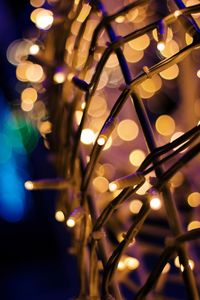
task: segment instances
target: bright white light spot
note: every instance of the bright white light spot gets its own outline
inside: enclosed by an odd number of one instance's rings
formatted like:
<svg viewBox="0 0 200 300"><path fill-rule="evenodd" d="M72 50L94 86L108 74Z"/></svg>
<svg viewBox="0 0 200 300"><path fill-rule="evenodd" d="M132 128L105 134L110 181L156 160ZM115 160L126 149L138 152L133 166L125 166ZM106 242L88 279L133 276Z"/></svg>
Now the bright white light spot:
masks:
<svg viewBox="0 0 200 300"><path fill-rule="evenodd" d="M100 136L97 141L97 144L101 146L105 145L106 141L105 137L101 136Z"/></svg>
<svg viewBox="0 0 200 300"><path fill-rule="evenodd" d="M66 223L68 227L72 228L73 227L75 226L75 220L70 218L69 218Z"/></svg>
<svg viewBox="0 0 200 300"><path fill-rule="evenodd" d="M61 211L57 211L55 214L55 219L59 222L63 222L65 219L64 213Z"/></svg>
<svg viewBox="0 0 200 300"><path fill-rule="evenodd" d="M32 55L34 55L38 54L38 53L40 50L39 46L36 44L32 44L34 45L31 45L29 49L29 53Z"/></svg>
<svg viewBox="0 0 200 300"><path fill-rule="evenodd" d="M151 199L150 202L150 207L154 210L159 210L161 207L162 206L161 201L158 197L155 197Z"/></svg>
<svg viewBox="0 0 200 300"><path fill-rule="evenodd" d="M87 145L92 144L95 140L95 136L94 132L90 129L83 129L82 133L81 134L81 141L82 143Z"/></svg>
<svg viewBox="0 0 200 300"><path fill-rule="evenodd" d="M24 185L27 190L32 190L34 185L33 186L33 182L31 181L26 181Z"/></svg>
<svg viewBox="0 0 200 300"><path fill-rule="evenodd" d="M165 48L165 43L163 42L158 42L157 47L157 48L159 51L163 51Z"/></svg>
<svg viewBox="0 0 200 300"><path fill-rule="evenodd" d="M113 182L112 182L110 183L109 184L109 188L110 192L115 192L113 191L117 190L117 184Z"/></svg>

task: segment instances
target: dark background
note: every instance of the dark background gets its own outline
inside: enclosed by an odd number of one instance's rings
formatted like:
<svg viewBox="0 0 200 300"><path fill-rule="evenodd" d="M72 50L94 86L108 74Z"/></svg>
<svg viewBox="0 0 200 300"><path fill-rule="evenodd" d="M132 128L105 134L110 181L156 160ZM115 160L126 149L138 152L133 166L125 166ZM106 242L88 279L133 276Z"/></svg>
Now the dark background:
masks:
<svg viewBox="0 0 200 300"><path fill-rule="evenodd" d="M35 193L27 192L25 199L29 204L22 220L17 222L7 222L4 218L0 217L0 299L5 300L40 300L71 299L75 294L77 289L76 282L75 262L73 257L67 255L67 248L70 242L69 236L64 225L55 221L55 204L56 194L51 192L33 192ZM28 1L24 1L0 0L0 18L1 22L0 31L0 62L1 74L0 78L1 104L1 110L8 110L14 106L19 96L16 91L15 87L17 83L15 75L15 67L10 64L6 58L6 51L9 44L15 40L24 36L28 28L32 26L29 18L31 9ZM54 170L49 160L48 154L39 138L35 149L31 153L27 154L26 175L26 179L32 178L36 179L44 177L54 177ZM13 188L11 183L10 190Z"/></svg>

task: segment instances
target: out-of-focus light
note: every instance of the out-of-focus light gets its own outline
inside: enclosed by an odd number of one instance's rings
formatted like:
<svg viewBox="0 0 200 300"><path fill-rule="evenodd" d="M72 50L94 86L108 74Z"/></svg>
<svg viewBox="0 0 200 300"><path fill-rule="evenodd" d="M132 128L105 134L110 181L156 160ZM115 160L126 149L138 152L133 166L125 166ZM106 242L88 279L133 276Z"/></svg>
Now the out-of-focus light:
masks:
<svg viewBox="0 0 200 300"><path fill-rule="evenodd" d="M61 211L56 211L55 215L55 219L59 222L61 222L65 221L65 216L63 212Z"/></svg>
<svg viewBox="0 0 200 300"><path fill-rule="evenodd" d="M44 76L44 72L42 66L41 66L38 64L32 64L27 68L26 72L26 76L28 81L33 82L41 82L42 79L43 81Z"/></svg>
<svg viewBox="0 0 200 300"><path fill-rule="evenodd" d="M150 202L150 207L154 210L159 210L161 207L162 206L161 201L159 198L155 197L151 199Z"/></svg>
<svg viewBox="0 0 200 300"><path fill-rule="evenodd" d="M124 262L125 261L120 260L117 267L118 270L121 271L125 270L126 266Z"/></svg>
<svg viewBox="0 0 200 300"><path fill-rule="evenodd" d="M115 20L116 23L123 23L125 21L125 17L123 16L118 16Z"/></svg>
<svg viewBox="0 0 200 300"><path fill-rule="evenodd" d="M81 134L81 138L80 139L82 143L88 145L94 143L95 139L95 137L96 137L94 132L91 129L87 128L88 129L83 129Z"/></svg>
<svg viewBox="0 0 200 300"><path fill-rule="evenodd" d="M28 81L27 74L28 69L32 66L32 62L28 61L24 61L26 62L23 62L19 64L18 65L16 69L16 75L17 79L23 82L27 82Z"/></svg>
<svg viewBox="0 0 200 300"><path fill-rule="evenodd" d="M185 40L187 45L188 45L192 44L193 40L193 38L190 34L186 33L185 36Z"/></svg>
<svg viewBox="0 0 200 300"><path fill-rule="evenodd" d="M159 51L163 51L164 50L166 45L165 44L163 41L157 43L157 48Z"/></svg>
<svg viewBox="0 0 200 300"><path fill-rule="evenodd" d="M174 133L175 129L175 123L173 118L167 115L163 115L159 117L158 118L156 121L156 125L155 123L156 129L160 134L164 136L168 136Z"/></svg>
<svg viewBox="0 0 200 300"><path fill-rule="evenodd" d="M111 54L109 58L106 63L105 67L109 68L113 68L119 65L119 62L117 57L116 54Z"/></svg>
<svg viewBox="0 0 200 300"><path fill-rule="evenodd" d="M178 53L179 49L179 47L178 43L174 40L171 40L165 44L165 48L162 50L160 50L161 54L165 57L168 58L177 53Z"/></svg>
<svg viewBox="0 0 200 300"><path fill-rule="evenodd" d="M154 210L158 210L162 207L162 203L159 195L159 192L153 188L149 190L149 195L148 193L150 203L150 207Z"/></svg>
<svg viewBox="0 0 200 300"><path fill-rule="evenodd" d="M134 49L127 43L124 46L124 51L123 49L124 55L125 57L128 62L133 63L139 62L143 57L144 55L144 51L138 51Z"/></svg>
<svg viewBox="0 0 200 300"><path fill-rule="evenodd" d="M28 190L32 190L34 186L32 181L26 181L24 184L25 188Z"/></svg>
<svg viewBox="0 0 200 300"><path fill-rule="evenodd" d="M105 144L107 140L105 137L101 136L100 136L97 141L97 144L101 146L105 145Z"/></svg>
<svg viewBox="0 0 200 300"><path fill-rule="evenodd" d="M108 190L109 184L108 180L105 177L99 176L95 178L94 178L92 183L96 191L101 192L99 193L104 193Z"/></svg>
<svg viewBox="0 0 200 300"><path fill-rule="evenodd" d="M112 145L112 137L109 137L107 141L106 142L105 147L104 145L103 151L105 151L109 149L110 149L110 148Z"/></svg>
<svg viewBox="0 0 200 300"><path fill-rule="evenodd" d="M187 199L188 203L191 207L198 207L200 204L200 193L198 192L194 192L190 194Z"/></svg>
<svg viewBox="0 0 200 300"><path fill-rule="evenodd" d="M113 192L117 190L117 184L113 182L109 183L109 188L110 192Z"/></svg>
<svg viewBox="0 0 200 300"><path fill-rule="evenodd" d="M54 82L58 84L60 84L64 82L66 77L65 73L61 71L57 72L56 72L53 77Z"/></svg>
<svg viewBox="0 0 200 300"><path fill-rule="evenodd" d="M104 115L107 109L107 103L105 99L105 98L100 95L94 95L96 96L92 97L90 105L88 110L88 114L93 117L98 118Z"/></svg>
<svg viewBox="0 0 200 300"><path fill-rule="evenodd" d="M29 53L32 55L35 55L39 53L40 49L39 45L36 44L32 44L34 45L31 45L29 49Z"/></svg>
<svg viewBox="0 0 200 300"><path fill-rule="evenodd" d="M142 35L142 36L135 39L129 42L128 43L131 48L135 50L140 51L145 49L149 46L150 42L149 36L146 34Z"/></svg>
<svg viewBox="0 0 200 300"><path fill-rule="evenodd" d="M132 212L130 213L137 214L138 214L143 204L142 201L135 199L131 201L129 205L129 210Z"/></svg>
<svg viewBox="0 0 200 300"><path fill-rule="evenodd" d="M177 66L176 64L172 66L161 72L160 71L160 76L165 79L168 80L172 80L176 78L177 76L178 78L179 73L179 69L178 64Z"/></svg>
<svg viewBox="0 0 200 300"><path fill-rule="evenodd" d="M200 228L200 221L195 220L191 222L188 224L187 230L190 231L191 230Z"/></svg>
<svg viewBox="0 0 200 300"><path fill-rule="evenodd" d="M180 10L176 10L174 13L174 15L176 18L180 16L182 13Z"/></svg>
<svg viewBox="0 0 200 300"><path fill-rule="evenodd" d="M32 102L27 101L23 101L21 104L21 109L26 112L28 112L32 110L34 106L34 103Z"/></svg>
<svg viewBox="0 0 200 300"><path fill-rule="evenodd" d="M30 0L30 4L34 7L37 8L42 6L45 2L45 0Z"/></svg>
<svg viewBox="0 0 200 300"><path fill-rule="evenodd" d="M133 257L127 257L124 259L124 263L126 267L130 270L134 270L138 268L140 263L139 264L139 260Z"/></svg>
<svg viewBox="0 0 200 300"><path fill-rule="evenodd" d="M197 73L197 77L200 78L200 70L198 70Z"/></svg>
<svg viewBox="0 0 200 300"><path fill-rule="evenodd" d="M171 179L170 182L172 186L172 187L176 188L182 185L184 181L184 174L182 172L178 171Z"/></svg>
<svg viewBox="0 0 200 300"><path fill-rule="evenodd" d="M132 151L129 156L129 160L131 164L138 167L139 165L140 167L140 165L145 158L145 154L142 150L138 149L133 151Z"/></svg>
<svg viewBox="0 0 200 300"><path fill-rule="evenodd" d="M52 123L49 121L44 121L40 123L38 127L39 130L42 135L45 135L51 132L52 132Z"/></svg>
<svg viewBox="0 0 200 300"><path fill-rule="evenodd" d="M43 30L47 30L52 26L54 19L52 11L46 9L42 9L39 11L38 12L35 17L35 23L37 27L38 28Z"/></svg>
<svg viewBox="0 0 200 300"><path fill-rule="evenodd" d="M134 121L129 119L125 119L119 123L117 128L117 132L120 138L125 141L129 141L133 140L138 136L139 130L138 125Z"/></svg>
<svg viewBox="0 0 200 300"><path fill-rule="evenodd" d="M73 228L74 227L76 223L74 219L70 218L66 221L66 225L71 228Z"/></svg>
<svg viewBox="0 0 200 300"><path fill-rule="evenodd" d="M21 96L21 100L27 102L25 101L30 100L30 102L35 102L37 100L38 94L37 96L37 91L33 88L29 87L31 88L27 88L22 91Z"/></svg>

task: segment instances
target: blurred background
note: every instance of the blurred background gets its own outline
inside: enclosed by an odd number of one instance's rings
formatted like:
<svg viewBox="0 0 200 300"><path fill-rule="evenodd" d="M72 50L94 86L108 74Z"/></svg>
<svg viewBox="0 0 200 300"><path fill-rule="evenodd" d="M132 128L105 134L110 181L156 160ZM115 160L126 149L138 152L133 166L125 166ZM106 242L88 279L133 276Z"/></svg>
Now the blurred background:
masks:
<svg viewBox="0 0 200 300"><path fill-rule="evenodd" d="M73 258L68 256L66 250L69 245L69 237L63 224L56 221L54 217L55 213L55 200L56 194L51 192L37 192L32 194L24 190L24 181L30 179L56 176L51 162L51 158L48 154L38 133L23 113L17 114L19 103L18 83L16 78L15 67L8 62L6 55L8 46L15 40L22 38L31 24L30 17L31 8L28 0L13 1L0 0L0 18L1 22L0 35L0 65L2 74L0 78L0 138L1 142L0 153L0 266L0 299L5 300L14 300L67 299L76 294L76 264Z"/></svg>
<svg viewBox="0 0 200 300"><path fill-rule="evenodd" d="M64 222L59 222L55 219L57 192L29 191L24 190L24 182L30 179L52 178L56 176L53 153L45 147L43 138L27 116L28 106L20 109L21 93L28 86L26 82L16 80L16 68L12 61L12 51L16 51L18 40L28 37L33 24L30 20L30 13L35 7L31 6L29 1L0 0L0 18L1 22L0 33L0 62L1 66L0 89L0 239L0 298L4 300L55 300L69 300L76 296L78 285L76 266L76 258L70 254L71 246L70 233ZM175 133L180 134L196 125L200 116L199 71L199 51L196 51L188 58L161 76L156 75L153 81L143 84L139 92L145 103L155 134L158 145L169 142ZM95 199L101 209L113 196L108 191L108 182L119 177L134 172L147 154L146 147L136 115L129 101L124 107L117 122L117 128L114 132L112 138L97 167L91 189ZM136 291L143 278L153 267L164 245L164 237L171 234L163 208L158 212L151 213L138 237L138 246L129 249L130 254L138 258L142 266L137 273L129 273L122 268L118 273L125 299L131 299L132 291ZM199 156L174 177L171 183L184 228L200 228L199 207L200 202L199 183ZM169 48L161 54L156 49L155 34L145 36L137 43L132 42L125 44L123 50L133 76L139 73L144 65L153 65L162 58L175 54L182 47L192 42L188 36L184 36L178 25L173 27L174 37L169 30ZM86 124L88 129L95 133L100 129L114 102L120 92L117 87L124 82L115 55L112 55L107 64L98 88L96 102L92 104ZM113 247L117 245L122 235L138 211L144 192L143 190L136 199L131 199L116 214L117 222L111 220L108 226L108 233ZM163 275L158 286L159 299L187 299L179 270L172 259L168 276ZM114 22L113 26L118 35L124 35L133 30L132 23L137 27L141 25L155 17L149 9L147 17L142 8L139 14L132 12ZM195 265L195 273L198 284L200 281L200 267L198 257L200 246L198 240L191 249L191 259ZM79 30L76 23L66 45L68 64L71 59L73 44ZM151 1L156 14L161 17L168 12L167 1ZM110 14L131 1L117 1L104 1ZM89 156L93 142L88 142L88 130L81 140L84 153ZM38 100L34 111L28 115L33 118L44 111L43 119L46 113L43 102ZM104 32L98 42L100 51L105 45L108 38ZM79 68L86 57L84 51L80 51ZM81 99L76 114L78 119L83 108ZM90 30L98 23L94 16L90 24ZM199 4L199 1L188 0L184 2L189 5ZM85 37L85 49L89 44L90 37ZM70 107L70 94L64 100ZM45 98L42 88L38 93ZM42 32L39 41L45 40ZM33 0L32 3L46 2ZM88 78L92 77L89 71ZM19 71L18 78L22 76ZM35 40L37 34L33 34Z"/></svg>

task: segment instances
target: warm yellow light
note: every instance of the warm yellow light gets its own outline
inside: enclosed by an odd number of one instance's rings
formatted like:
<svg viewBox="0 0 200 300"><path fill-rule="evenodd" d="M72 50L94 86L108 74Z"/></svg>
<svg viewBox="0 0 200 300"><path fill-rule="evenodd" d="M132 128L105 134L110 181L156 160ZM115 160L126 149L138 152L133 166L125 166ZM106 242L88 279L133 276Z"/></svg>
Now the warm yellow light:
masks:
<svg viewBox="0 0 200 300"><path fill-rule="evenodd" d="M95 139L95 134L91 129L87 128L88 129L83 129L81 134L81 138L80 139L82 143L88 145L94 143Z"/></svg>
<svg viewBox="0 0 200 300"><path fill-rule="evenodd" d="M146 180L142 186L137 190L137 194L142 195L144 195L151 186L148 180Z"/></svg>
<svg viewBox="0 0 200 300"><path fill-rule="evenodd" d="M29 53L32 55L34 55L38 54L39 50L40 52L40 47L36 44L32 44L34 45L31 45L29 49Z"/></svg>
<svg viewBox="0 0 200 300"><path fill-rule="evenodd" d="M197 77L200 78L200 70L198 70L197 73Z"/></svg>
<svg viewBox="0 0 200 300"><path fill-rule="evenodd" d="M176 267L181 269L182 273L184 271L184 267L181 263L180 265L180 262L178 255L174 260L174 263ZM193 270L195 265L194 261L191 259L189 259L188 262L189 267Z"/></svg>
<svg viewBox="0 0 200 300"><path fill-rule="evenodd" d="M105 137L101 136L100 136L97 141L97 144L101 146L105 145L105 144L107 140Z"/></svg>
<svg viewBox="0 0 200 300"><path fill-rule="evenodd" d="M17 79L23 82L24 82L28 81L27 76L27 70L31 67L32 63L33 62L27 61L25 61L19 64L18 65L16 69L16 75Z"/></svg>
<svg viewBox="0 0 200 300"><path fill-rule="evenodd" d="M52 11L45 9L41 9L36 15L35 22L36 26L40 29L47 30L52 26L54 19Z"/></svg>
<svg viewBox="0 0 200 300"><path fill-rule="evenodd" d="M127 43L124 46L124 51L123 49L124 55L125 57L128 62L133 63L139 62L143 57L144 55L144 51L142 50L143 51L138 51L134 49Z"/></svg>
<svg viewBox="0 0 200 300"><path fill-rule="evenodd" d="M42 135L45 135L51 132L52 132L52 123L49 121L44 121L40 123L38 127L39 130Z"/></svg>
<svg viewBox="0 0 200 300"><path fill-rule="evenodd" d="M142 36L135 39L129 42L128 43L131 48L138 51L146 49L149 45L150 44L150 40L148 35L146 34L142 35Z"/></svg>
<svg viewBox="0 0 200 300"><path fill-rule="evenodd" d="M127 257L124 259L124 263L126 267L130 270L134 270L138 268L139 267L139 263L138 259L131 257Z"/></svg>
<svg viewBox="0 0 200 300"><path fill-rule="evenodd" d="M194 192L190 194L187 199L188 203L191 207L196 207L200 205L200 193L198 192Z"/></svg>
<svg viewBox="0 0 200 300"><path fill-rule="evenodd" d="M102 116L106 113L107 107L107 103L104 97L100 95L94 95L96 96L92 97L88 111L88 114L93 117L98 118Z"/></svg>
<svg viewBox="0 0 200 300"><path fill-rule="evenodd" d="M176 78L179 74L179 69L178 64L177 66L176 64L172 66L161 72L160 71L160 76L165 79L167 80L171 80Z"/></svg>
<svg viewBox="0 0 200 300"><path fill-rule="evenodd" d="M167 34L166 41L167 43L172 40L173 36L173 32L171 28L169 26L167 29ZM153 37L158 43L158 33L157 29L154 29L152 32Z"/></svg>
<svg viewBox="0 0 200 300"><path fill-rule="evenodd" d="M45 2L45 0L30 0L30 3L32 6L38 8L36 7L41 7Z"/></svg>
<svg viewBox="0 0 200 300"><path fill-rule="evenodd" d="M98 191L100 193L104 193L108 190L109 184L108 180L104 177L103 176L99 176L95 178L94 178L92 183L96 191Z"/></svg>
<svg viewBox="0 0 200 300"><path fill-rule="evenodd" d="M26 112L28 112L32 110L34 106L34 103L30 101L23 101L21 104L21 109Z"/></svg>
<svg viewBox="0 0 200 300"><path fill-rule="evenodd" d="M129 210L132 212L130 213L137 214L138 214L143 204L142 201L135 199L131 201L129 205Z"/></svg>
<svg viewBox="0 0 200 300"><path fill-rule="evenodd" d="M164 50L166 45L165 46L165 42L160 41L159 43L158 41L157 48L159 51L163 51Z"/></svg>
<svg viewBox="0 0 200 300"><path fill-rule="evenodd" d="M26 181L24 184L25 188L28 190L32 190L34 186L32 181Z"/></svg>
<svg viewBox="0 0 200 300"><path fill-rule="evenodd" d="M109 188L110 192L113 192L117 190L117 184L113 182L109 183Z"/></svg>
<svg viewBox="0 0 200 300"><path fill-rule="evenodd" d="M61 211L57 211L55 214L55 219L59 222L63 222L65 220L65 216L63 212Z"/></svg>
<svg viewBox="0 0 200 300"><path fill-rule="evenodd" d="M180 16L182 13L180 10L176 10L174 13L174 15L176 18Z"/></svg>
<svg viewBox="0 0 200 300"><path fill-rule="evenodd" d="M27 88L23 90L21 94L21 100L23 101L30 100L30 102L35 102L37 99L37 91L33 88Z"/></svg>
<svg viewBox="0 0 200 300"><path fill-rule="evenodd" d="M75 226L75 220L71 218L69 218L66 223L67 226L71 228Z"/></svg>
<svg viewBox="0 0 200 300"><path fill-rule="evenodd" d="M140 167L140 165L145 158L145 154L142 150L138 149L133 151L132 151L129 156L129 160L131 164L138 167L139 165Z"/></svg>
<svg viewBox="0 0 200 300"><path fill-rule="evenodd" d="M167 115L163 115L159 117L158 118L156 121L156 125L155 123L156 129L160 134L164 136L168 136L174 133L175 129L175 123L173 118Z"/></svg>
<svg viewBox="0 0 200 300"><path fill-rule="evenodd" d="M150 207L154 210L159 210L160 209L162 205L161 200L157 197L156 196L154 197L150 200Z"/></svg>
<svg viewBox="0 0 200 300"><path fill-rule="evenodd" d="M119 65L119 62L117 57L116 54L111 54L109 58L106 63L105 67L109 68L113 68Z"/></svg>
<svg viewBox="0 0 200 300"><path fill-rule="evenodd" d="M60 71L58 72L56 72L53 77L54 82L58 83L59 84L63 83L65 80L66 76L64 72Z"/></svg>
<svg viewBox="0 0 200 300"><path fill-rule="evenodd" d="M116 23L123 23L125 21L125 17L123 16L119 16L115 19Z"/></svg>
<svg viewBox="0 0 200 300"><path fill-rule="evenodd" d="M118 270L121 271L125 270L126 266L124 262L125 261L120 260L117 267Z"/></svg>
<svg viewBox="0 0 200 300"><path fill-rule="evenodd" d="M200 228L200 221L195 220L191 222L188 224L187 230L190 231L191 230Z"/></svg>
<svg viewBox="0 0 200 300"><path fill-rule="evenodd" d="M170 182L172 186L172 187L176 188L182 185L184 181L184 176L182 172L179 171L171 178Z"/></svg>
<svg viewBox="0 0 200 300"><path fill-rule="evenodd" d="M177 53L178 53L179 49L179 45L178 44L175 40L171 40L165 44L165 48L159 52L161 52L161 53L164 57L168 58Z"/></svg>
<svg viewBox="0 0 200 300"><path fill-rule="evenodd" d="M104 145L103 151L105 151L109 149L112 145L112 137L109 137L107 141L106 142L105 147Z"/></svg>
<svg viewBox="0 0 200 300"><path fill-rule="evenodd" d="M192 44L193 40L193 38L190 34L186 33L185 36L185 40L187 45L188 45Z"/></svg>
<svg viewBox="0 0 200 300"><path fill-rule="evenodd" d="M40 81L44 78L44 74L43 69L39 64L32 64L27 68L26 72L26 76L28 81L33 82L42 82Z"/></svg>
<svg viewBox="0 0 200 300"><path fill-rule="evenodd" d="M139 130L138 125L133 120L127 119L126 120L122 120L118 125L117 128L117 132L120 138L125 141L129 141L133 140L138 136Z"/></svg>

